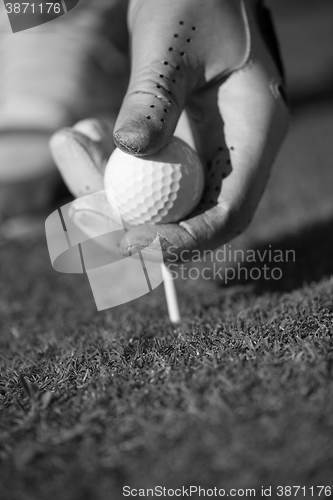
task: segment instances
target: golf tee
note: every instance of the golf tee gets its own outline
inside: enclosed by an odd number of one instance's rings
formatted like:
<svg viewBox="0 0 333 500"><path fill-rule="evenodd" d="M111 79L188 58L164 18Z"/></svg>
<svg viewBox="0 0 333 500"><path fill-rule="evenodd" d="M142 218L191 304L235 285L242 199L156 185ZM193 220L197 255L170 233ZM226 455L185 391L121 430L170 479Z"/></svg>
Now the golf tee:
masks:
<svg viewBox="0 0 333 500"><path fill-rule="evenodd" d="M173 324L180 324L181 320L178 303L176 290L174 280L171 273L165 264L161 264L165 292L168 311L169 316L170 320Z"/></svg>

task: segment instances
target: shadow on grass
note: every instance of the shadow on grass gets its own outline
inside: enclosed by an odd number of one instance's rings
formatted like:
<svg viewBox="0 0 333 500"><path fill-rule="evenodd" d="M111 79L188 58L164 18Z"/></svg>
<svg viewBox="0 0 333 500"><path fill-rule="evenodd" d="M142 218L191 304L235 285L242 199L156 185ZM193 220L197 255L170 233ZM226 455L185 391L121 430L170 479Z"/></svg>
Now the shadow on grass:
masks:
<svg viewBox="0 0 333 500"><path fill-rule="evenodd" d="M231 262L225 266L226 273L223 280L215 279L219 287L228 288L238 285L254 285L254 293L261 294L265 292L290 292L307 284L318 282L333 275L333 217L325 221L322 221L301 230L297 233L288 235L276 240L261 241L260 244L252 244L246 250L242 250L244 258L233 264ZM249 257L249 252L256 257ZM228 272L232 271L232 278Z"/></svg>
<svg viewBox="0 0 333 500"><path fill-rule="evenodd" d="M269 252L260 264L262 268L265 264L270 269L277 267L281 269L282 273L281 279L268 279L250 280L252 282L256 284L257 291L291 291L298 288L307 283L317 282L326 277L333 275L333 218L326 221L320 222L293 235L288 235L274 242L261 243L260 245L251 247L258 254L264 255L266 250L271 246L272 251L277 250L281 251L285 255L288 250L293 250L296 258L283 262L272 262L269 257ZM251 276L251 269L258 267L258 262L251 263L247 262L241 264L248 270L248 275ZM249 281L240 279L239 283L249 283Z"/></svg>

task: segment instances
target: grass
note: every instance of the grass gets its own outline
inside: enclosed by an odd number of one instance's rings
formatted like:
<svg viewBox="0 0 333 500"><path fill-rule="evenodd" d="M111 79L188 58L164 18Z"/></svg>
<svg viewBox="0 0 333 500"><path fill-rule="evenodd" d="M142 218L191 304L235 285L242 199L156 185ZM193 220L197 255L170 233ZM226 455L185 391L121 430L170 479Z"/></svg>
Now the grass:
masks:
<svg viewBox="0 0 333 500"><path fill-rule="evenodd" d="M296 485L307 486L332 485L333 451L333 355L332 336L333 302L332 298L333 280L327 276L295 288L290 286L290 277L275 290L259 282L226 286L213 282L179 282L179 293L185 320L183 326L173 329L167 322L162 289L133 303L100 313L95 312L88 285L83 276L60 275L51 270L43 241L27 247L12 244L2 250L1 273L3 285L0 304L1 311L0 454L1 464L0 489L4 499L108 499L122 497L122 487L127 484L133 488L163 486L170 488L193 485L209 488L256 488L258 497L261 486Z"/></svg>

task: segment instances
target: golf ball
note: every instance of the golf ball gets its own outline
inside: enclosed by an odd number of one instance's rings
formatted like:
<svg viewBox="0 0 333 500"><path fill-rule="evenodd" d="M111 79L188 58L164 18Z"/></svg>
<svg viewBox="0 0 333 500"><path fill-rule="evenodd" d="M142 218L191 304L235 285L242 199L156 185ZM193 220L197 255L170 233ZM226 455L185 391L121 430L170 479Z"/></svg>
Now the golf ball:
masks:
<svg viewBox="0 0 333 500"><path fill-rule="evenodd" d="M173 137L169 144L157 154L143 157L136 157L115 149L108 162L105 173L105 188L112 193L124 225L128 227L143 224L157 224L177 222L183 219L192 212L199 202L202 196L204 185L204 171L199 157L195 151L183 141L177 137ZM111 196L107 190L107 197Z"/></svg>

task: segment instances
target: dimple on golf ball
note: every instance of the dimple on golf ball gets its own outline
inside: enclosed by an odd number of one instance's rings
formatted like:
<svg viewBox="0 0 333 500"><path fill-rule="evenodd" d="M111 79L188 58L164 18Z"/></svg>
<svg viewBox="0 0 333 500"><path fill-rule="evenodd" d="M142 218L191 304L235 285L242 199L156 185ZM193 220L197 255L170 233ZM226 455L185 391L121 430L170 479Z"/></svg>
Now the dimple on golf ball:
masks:
<svg viewBox="0 0 333 500"><path fill-rule="evenodd" d="M183 141L177 137L173 137L169 144L157 154L143 157L136 157L123 152L117 148L112 154L106 167L105 176L105 187L110 203L115 202L124 225L128 227L143 224L157 224L177 222L183 219L192 212L199 202L202 196L204 185L204 171L199 157L195 151Z"/></svg>

